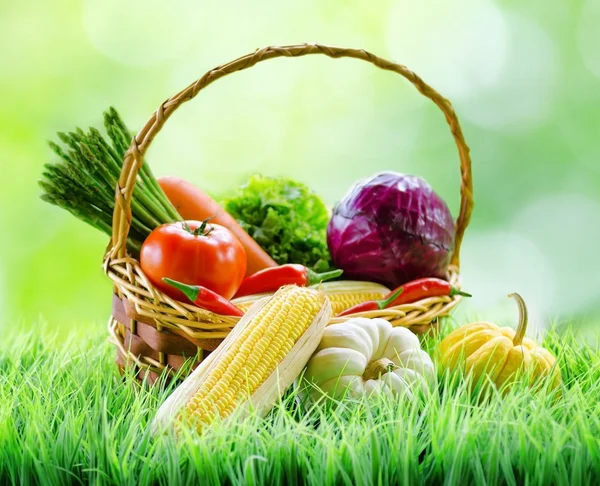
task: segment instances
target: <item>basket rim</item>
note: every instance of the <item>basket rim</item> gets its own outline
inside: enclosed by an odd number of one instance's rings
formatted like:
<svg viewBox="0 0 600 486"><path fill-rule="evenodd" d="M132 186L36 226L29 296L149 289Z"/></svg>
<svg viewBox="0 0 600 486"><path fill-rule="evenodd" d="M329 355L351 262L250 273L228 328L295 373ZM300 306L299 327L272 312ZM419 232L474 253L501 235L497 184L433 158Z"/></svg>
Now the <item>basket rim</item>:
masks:
<svg viewBox="0 0 600 486"><path fill-rule="evenodd" d="M108 275L115 283L115 290L128 300L137 315L143 317L145 323L153 322L157 329L171 330L182 336L193 340L224 339L242 317L219 315L191 304L180 302L162 294L148 283L150 290L145 290L127 281L125 265L131 265L134 277L139 282L147 282L139 263L131 258L120 260L121 266L109 266ZM381 318L391 321L394 326L408 327L428 324L437 317L449 316L450 312L462 299L461 295L457 294L452 296L444 296L428 297L417 301L380 310L353 314L341 317L331 316L330 325L356 317ZM459 275L455 267L450 267L448 281L456 288L460 288ZM256 294L256 298L265 298L270 294ZM153 297L153 293L160 294Z"/></svg>

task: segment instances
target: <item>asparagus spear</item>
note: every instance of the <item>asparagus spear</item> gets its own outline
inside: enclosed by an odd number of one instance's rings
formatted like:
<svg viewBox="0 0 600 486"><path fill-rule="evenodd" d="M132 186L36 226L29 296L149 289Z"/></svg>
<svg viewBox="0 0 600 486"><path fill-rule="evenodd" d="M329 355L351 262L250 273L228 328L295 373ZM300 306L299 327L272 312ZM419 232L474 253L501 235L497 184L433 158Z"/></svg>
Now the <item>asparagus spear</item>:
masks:
<svg viewBox="0 0 600 486"><path fill-rule="evenodd" d="M46 165L39 184L43 191L41 196L43 200L66 210L81 220L111 236L115 188L120 175L124 155L130 143L132 136L115 108L111 107L104 114L104 126L108 136L108 140L96 128L90 128L87 133L79 128L69 133L57 133L65 148L54 142L49 142L50 147L60 160ZM167 198L147 164L143 164L134 191L131 203L132 215L131 227L127 243L128 252L138 257L142 243L154 228L162 224L183 219Z"/></svg>

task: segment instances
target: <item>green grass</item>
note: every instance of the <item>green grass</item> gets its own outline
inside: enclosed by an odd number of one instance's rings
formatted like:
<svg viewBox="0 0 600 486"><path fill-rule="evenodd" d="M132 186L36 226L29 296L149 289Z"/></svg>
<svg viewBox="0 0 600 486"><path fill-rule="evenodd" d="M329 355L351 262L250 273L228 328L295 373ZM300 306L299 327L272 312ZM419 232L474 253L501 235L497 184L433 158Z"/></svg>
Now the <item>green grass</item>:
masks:
<svg viewBox="0 0 600 486"><path fill-rule="evenodd" d="M72 334L67 342L51 338L49 334L14 334L0 343L0 484L231 484L438 484L459 485L488 484L575 485L596 483L600 475L600 351L577 341L572 334L549 334L544 343L558 354L565 384L560 400L545 392L534 394L524 387L517 387L505 399L495 394L482 403L465 391L465 385L455 378L442 379L439 388L424 403L406 404L380 398L300 412L290 395L265 419L231 420L208 429L203 436L188 434L178 441L168 435L153 440L147 426L169 391L136 389L130 377L120 378L113 363L113 350L100 329L92 339Z"/></svg>

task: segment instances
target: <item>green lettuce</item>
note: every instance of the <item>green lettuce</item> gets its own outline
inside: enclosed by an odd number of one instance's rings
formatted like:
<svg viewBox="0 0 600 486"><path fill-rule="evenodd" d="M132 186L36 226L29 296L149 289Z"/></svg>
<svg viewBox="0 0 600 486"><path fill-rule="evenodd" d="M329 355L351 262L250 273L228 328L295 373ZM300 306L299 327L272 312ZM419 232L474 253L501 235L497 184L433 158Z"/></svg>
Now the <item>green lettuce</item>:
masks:
<svg viewBox="0 0 600 486"><path fill-rule="evenodd" d="M239 188L234 195L224 201L224 207L273 259L279 264L292 263L302 264L318 272L328 271L332 268L331 260L326 241L326 231L330 215L322 199L304 184L285 178L274 178L256 175L250 178L248 182Z"/></svg>

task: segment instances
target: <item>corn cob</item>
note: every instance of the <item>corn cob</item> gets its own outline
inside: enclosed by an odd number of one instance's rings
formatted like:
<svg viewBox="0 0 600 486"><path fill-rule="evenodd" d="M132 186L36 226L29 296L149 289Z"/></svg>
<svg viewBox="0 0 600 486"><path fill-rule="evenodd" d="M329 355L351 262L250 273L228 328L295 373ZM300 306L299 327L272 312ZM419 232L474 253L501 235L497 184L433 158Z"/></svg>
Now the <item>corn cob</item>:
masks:
<svg viewBox="0 0 600 486"><path fill-rule="evenodd" d="M262 299L267 298L274 295L274 293L265 293L261 294L255 294L242 297L231 300L231 303L244 312L246 312L258 301Z"/></svg>
<svg viewBox="0 0 600 486"><path fill-rule="evenodd" d="M279 396L298 376L319 343L326 324L331 316L331 306L323 293L314 289L292 286L287 286L278 290L273 296L257 301L244 316L225 340L182 384L160 408L154 422L154 430L173 423L176 428L185 425L201 429L218 417L225 418L232 414L237 406L253 407L262 415L266 414L276 402Z"/></svg>
<svg viewBox="0 0 600 486"><path fill-rule="evenodd" d="M355 305L370 300L377 300L381 299L391 291L388 288L382 285L373 282L351 281L336 281L332 282L325 282L312 287L317 288L325 293L331 302L332 310L334 316ZM245 313L255 301L273 294L257 294L243 297L231 300L233 304Z"/></svg>
<svg viewBox="0 0 600 486"><path fill-rule="evenodd" d="M325 282L316 286L325 292L331 303L332 307L332 312L334 316L355 305L370 300L376 300L381 299L391 291L388 288L382 285L373 282L353 281L345 281Z"/></svg>

